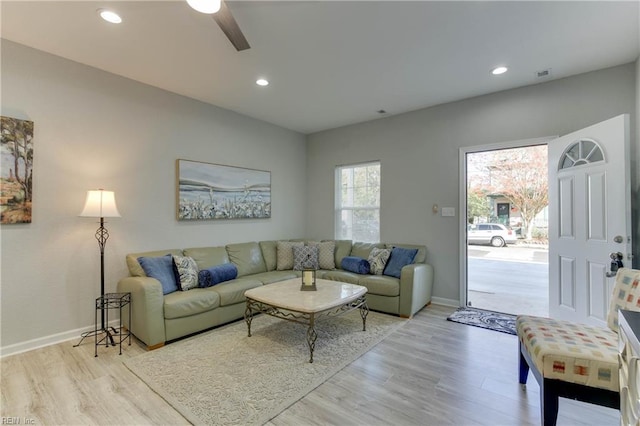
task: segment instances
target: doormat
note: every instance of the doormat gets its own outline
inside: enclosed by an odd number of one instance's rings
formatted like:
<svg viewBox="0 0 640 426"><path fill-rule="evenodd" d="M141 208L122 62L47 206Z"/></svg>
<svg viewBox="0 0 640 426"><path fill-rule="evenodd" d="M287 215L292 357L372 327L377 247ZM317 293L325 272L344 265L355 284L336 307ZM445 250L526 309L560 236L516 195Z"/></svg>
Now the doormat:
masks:
<svg viewBox="0 0 640 426"><path fill-rule="evenodd" d="M448 317L447 320L459 323L497 331L509 334L516 335L516 331L515 324L516 316L514 315L479 309L471 307L461 307Z"/></svg>

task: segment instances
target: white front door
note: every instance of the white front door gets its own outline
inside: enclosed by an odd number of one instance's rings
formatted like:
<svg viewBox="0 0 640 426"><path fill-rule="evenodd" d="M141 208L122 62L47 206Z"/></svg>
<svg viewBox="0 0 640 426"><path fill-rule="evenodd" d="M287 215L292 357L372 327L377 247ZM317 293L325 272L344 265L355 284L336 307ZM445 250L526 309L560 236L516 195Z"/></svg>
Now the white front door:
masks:
<svg viewBox="0 0 640 426"><path fill-rule="evenodd" d="M624 114L550 141L548 147L549 199L549 304L551 317L598 325L605 325L609 300L614 278L607 277L610 267L610 252L622 252L625 266L631 266L631 225L629 115Z"/></svg>

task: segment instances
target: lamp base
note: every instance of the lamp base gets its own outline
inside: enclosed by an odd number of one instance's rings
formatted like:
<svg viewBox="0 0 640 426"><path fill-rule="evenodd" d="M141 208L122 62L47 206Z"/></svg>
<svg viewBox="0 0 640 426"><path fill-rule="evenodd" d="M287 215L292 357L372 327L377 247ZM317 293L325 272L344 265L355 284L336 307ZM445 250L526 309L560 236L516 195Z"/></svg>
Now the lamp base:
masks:
<svg viewBox="0 0 640 426"><path fill-rule="evenodd" d="M300 288L301 291L317 291L317 288L315 283L311 285L307 285L303 283Z"/></svg>
<svg viewBox="0 0 640 426"><path fill-rule="evenodd" d="M80 341L72 347L77 347L81 345L85 338L89 337L100 336L103 334L106 334L105 338L99 340L104 340L110 342L111 346L116 346L115 341L113 336L118 335L118 331L113 327L105 327L107 328L89 331L82 333Z"/></svg>

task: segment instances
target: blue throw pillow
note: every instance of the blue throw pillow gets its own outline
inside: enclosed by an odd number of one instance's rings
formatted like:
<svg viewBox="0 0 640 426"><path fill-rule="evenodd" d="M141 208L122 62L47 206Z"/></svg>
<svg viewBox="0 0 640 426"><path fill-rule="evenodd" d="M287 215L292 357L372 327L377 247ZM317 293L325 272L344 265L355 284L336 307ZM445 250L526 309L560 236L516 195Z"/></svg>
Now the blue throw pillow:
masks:
<svg viewBox="0 0 640 426"><path fill-rule="evenodd" d="M198 276L198 287L209 287L225 281L233 280L237 277L238 271L237 267L232 263L226 263L214 266L210 268L199 271Z"/></svg>
<svg viewBox="0 0 640 426"><path fill-rule="evenodd" d="M168 294L178 290L178 286L175 275L173 263L173 258L171 254L159 257L140 257L137 259L145 273L149 277L155 278L161 283L164 295Z"/></svg>
<svg viewBox="0 0 640 426"><path fill-rule="evenodd" d="M348 271L360 274L369 274L370 270L370 266L369 262L365 259L359 257L351 256L347 256L342 259L341 264L342 269Z"/></svg>
<svg viewBox="0 0 640 426"><path fill-rule="evenodd" d="M407 265L412 264L419 249L410 249L398 247L394 247L391 252L391 255L384 270L383 274L389 276L400 278L402 268Z"/></svg>

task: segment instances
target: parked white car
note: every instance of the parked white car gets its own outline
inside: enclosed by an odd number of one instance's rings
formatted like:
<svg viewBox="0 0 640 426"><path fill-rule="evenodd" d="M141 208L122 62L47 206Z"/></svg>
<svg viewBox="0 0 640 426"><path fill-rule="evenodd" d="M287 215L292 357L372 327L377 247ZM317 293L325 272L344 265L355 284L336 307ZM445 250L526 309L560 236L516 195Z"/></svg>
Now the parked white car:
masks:
<svg viewBox="0 0 640 426"><path fill-rule="evenodd" d="M468 244L490 244L495 247L502 247L508 244L515 244L517 240L517 237L514 231L501 224L491 223L486 223L482 224L472 224L468 225L467 234L467 240Z"/></svg>

